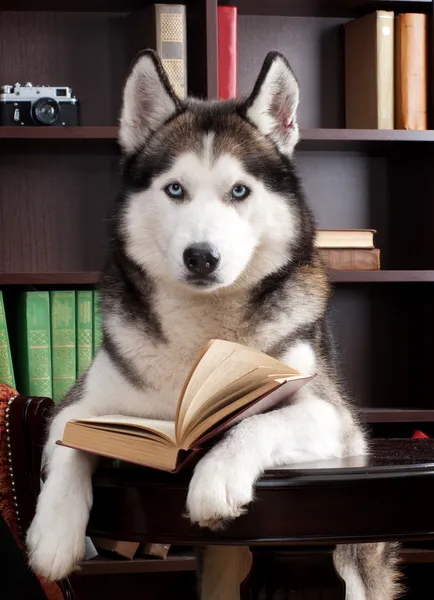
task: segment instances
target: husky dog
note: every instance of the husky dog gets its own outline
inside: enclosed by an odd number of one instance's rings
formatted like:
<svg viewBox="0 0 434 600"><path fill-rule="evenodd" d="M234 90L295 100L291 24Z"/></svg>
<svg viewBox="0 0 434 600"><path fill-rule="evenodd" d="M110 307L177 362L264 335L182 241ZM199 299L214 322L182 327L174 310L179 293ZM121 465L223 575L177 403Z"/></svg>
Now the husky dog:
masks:
<svg viewBox="0 0 434 600"><path fill-rule="evenodd" d="M253 498L255 480L269 467L308 460L367 453L367 442L354 410L341 393L327 336L325 315L329 294L328 279L315 247L315 225L291 156L299 137L296 112L299 101L299 85L286 59L277 52L268 54L249 99L220 102L177 98L155 53L146 50L134 61L124 87L119 139L123 154L123 185L113 220L111 246L100 283L104 342L87 373L75 384L51 422L45 449L47 475L27 538L31 567L50 580L66 577L84 554L86 527L92 502L91 475L96 461L88 454L56 446L68 419L115 413L173 420L180 389L197 354L211 338L221 338L249 345L276 357L305 374L319 374L279 409L246 419L234 427L197 464L190 483L186 510L192 522L212 529L242 514ZM397 594L395 559L389 545L343 546L335 552L335 565L347 584L348 600L392 600ZM250 567L247 549L211 548L206 552L201 590L203 600L236 600L240 583Z"/></svg>

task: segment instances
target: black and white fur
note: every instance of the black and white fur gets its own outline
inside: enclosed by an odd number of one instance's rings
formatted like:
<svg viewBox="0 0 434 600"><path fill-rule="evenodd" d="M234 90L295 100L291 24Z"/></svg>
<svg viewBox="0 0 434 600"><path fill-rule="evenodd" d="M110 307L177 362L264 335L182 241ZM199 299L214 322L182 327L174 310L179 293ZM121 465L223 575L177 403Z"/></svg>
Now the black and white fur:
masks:
<svg viewBox="0 0 434 600"><path fill-rule="evenodd" d="M91 475L96 460L91 456L55 445L68 419L117 413L173 420L181 386L198 352L212 337L234 340L272 354L304 373L318 373L317 377L280 409L242 421L198 463L191 480L186 507L191 521L212 529L242 514L252 500L256 478L268 467L313 459L367 453L366 440L353 409L341 392L327 337L325 315L330 287L315 248L315 226L291 157L299 137L296 114L300 91L295 77L283 55L269 53L249 99L220 102L177 99L154 52L146 50L133 64L124 89L119 139L123 152L123 185L113 222L111 246L100 284L104 342L87 374L75 385L52 420L45 449L47 476L27 538L31 566L48 579L58 579L70 574L84 554L86 526L92 502ZM341 547L335 554L336 566L346 581L348 600L392 600L397 596L396 573L390 546ZM250 565L247 549L212 548L205 555L202 594L203 600L238 599L238 588ZM212 273L192 273L185 260L185 251L199 244L219 260Z"/></svg>

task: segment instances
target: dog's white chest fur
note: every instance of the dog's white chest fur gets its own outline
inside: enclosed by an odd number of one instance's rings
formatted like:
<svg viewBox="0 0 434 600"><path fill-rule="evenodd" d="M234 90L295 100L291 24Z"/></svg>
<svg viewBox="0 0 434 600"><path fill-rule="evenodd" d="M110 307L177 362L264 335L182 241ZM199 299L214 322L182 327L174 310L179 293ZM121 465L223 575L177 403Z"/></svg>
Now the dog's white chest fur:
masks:
<svg viewBox="0 0 434 600"><path fill-rule="evenodd" d="M157 316L162 324L164 341L159 340L147 335L139 328L125 321L118 316L110 316L107 324L113 338L122 350L123 356L128 356L135 370L146 385L146 389L143 393L146 397L146 414L158 417L174 418L177 404L183 385L196 359L201 351L212 338L220 338L241 343L252 342L252 329L248 327L245 317L245 300L243 296L228 303L216 297L198 301L192 296L179 296L159 294L155 307Z"/></svg>

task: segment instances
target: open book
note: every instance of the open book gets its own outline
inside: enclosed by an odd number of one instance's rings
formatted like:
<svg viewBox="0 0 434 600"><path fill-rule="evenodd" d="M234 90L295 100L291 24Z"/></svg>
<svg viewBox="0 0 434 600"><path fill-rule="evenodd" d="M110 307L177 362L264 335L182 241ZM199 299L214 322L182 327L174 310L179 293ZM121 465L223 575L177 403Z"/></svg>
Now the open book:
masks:
<svg viewBox="0 0 434 600"><path fill-rule="evenodd" d="M246 417L266 411L278 405L310 380L312 376L304 375L268 355L239 344L218 339L210 341L198 358L184 384L178 403L175 421L166 421L119 415L109 415L69 421L66 425L62 439L59 444L113 458L168 471L178 471L191 453L216 436Z"/></svg>

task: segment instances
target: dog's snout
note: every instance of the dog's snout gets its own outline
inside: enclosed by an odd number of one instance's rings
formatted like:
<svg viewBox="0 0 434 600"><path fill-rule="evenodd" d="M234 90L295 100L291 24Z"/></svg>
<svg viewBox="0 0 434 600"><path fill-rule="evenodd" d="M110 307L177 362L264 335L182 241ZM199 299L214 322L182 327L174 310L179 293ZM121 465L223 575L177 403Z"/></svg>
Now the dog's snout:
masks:
<svg viewBox="0 0 434 600"><path fill-rule="evenodd" d="M190 246L184 251L183 256L184 264L192 274L205 276L210 274L216 269L220 259L220 255L216 249L208 244L201 243Z"/></svg>

